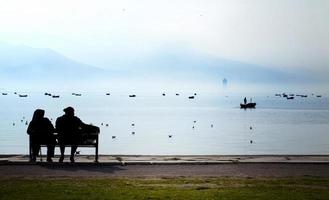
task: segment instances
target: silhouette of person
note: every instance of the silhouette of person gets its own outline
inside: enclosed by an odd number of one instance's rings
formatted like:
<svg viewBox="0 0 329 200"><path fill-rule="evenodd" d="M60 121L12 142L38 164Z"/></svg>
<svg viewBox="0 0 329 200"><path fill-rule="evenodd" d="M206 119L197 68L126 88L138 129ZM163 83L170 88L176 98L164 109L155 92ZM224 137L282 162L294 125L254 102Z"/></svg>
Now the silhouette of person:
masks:
<svg viewBox="0 0 329 200"><path fill-rule="evenodd" d="M86 126L79 118L74 115L74 110L72 107L68 107L63 110L65 114L62 116L57 118L56 123L56 129L58 133L58 137L60 148L61 155L59 161L59 162L63 162L64 158L65 149L65 145L71 145L71 153L70 160L73 164L74 162L74 155L77 149L77 144L80 138L79 139L79 134L83 128L84 127Z"/></svg>
<svg viewBox="0 0 329 200"><path fill-rule="evenodd" d="M34 111L33 117L30 123L29 124L27 131L28 135L30 135L30 139L32 151L32 155L30 159L31 162L36 162L36 158L39 152L41 143L42 144L46 144L47 146L47 162L52 162L52 157L54 156L54 152L56 141L54 134L55 130L53 125L52 124L49 119L44 117L45 111L41 109L38 109Z"/></svg>
<svg viewBox="0 0 329 200"><path fill-rule="evenodd" d="M248 103L247 102L246 96L244 99L244 104Z"/></svg>

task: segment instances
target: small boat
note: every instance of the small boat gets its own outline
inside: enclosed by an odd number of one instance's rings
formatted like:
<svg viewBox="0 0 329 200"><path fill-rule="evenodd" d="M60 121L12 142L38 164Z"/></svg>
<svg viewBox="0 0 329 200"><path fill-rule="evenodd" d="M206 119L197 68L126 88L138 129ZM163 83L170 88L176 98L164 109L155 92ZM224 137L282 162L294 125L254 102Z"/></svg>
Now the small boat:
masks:
<svg viewBox="0 0 329 200"><path fill-rule="evenodd" d="M288 95L284 93L281 95L286 98L287 96L288 98Z"/></svg>
<svg viewBox="0 0 329 200"><path fill-rule="evenodd" d="M179 93L176 93L176 96L179 96Z"/></svg>
<svg viewBox="0 0 329 200"><path fill-rule="evenodd" d="M136 95L129 95L129 97L136 97Z"/></svg>
<svg viewBox="0 0 329 200"><path fill-rule="evenodd" d="M194 99L194 96L190 96L187 98L191 99Z"/></svg>
<svg viewBox="0 0 329 200"><path fill-rule="evenodd" d="M294 94L289 94L289 96L294 96Z"/></svg>
<svg viewBox="0 0 329 200"><path fill-rule="evenodd" d="M162 96L166 96L165 92L164 94L163 92Z"/></svg>
<svg viewBox="0 0 329 200"><path fill-rule="evenodd" d="M323 96L321 95L316 95L316 97L320 98L321 97Z"/></svg>
<svg viewBox="0 0 329 200"><path fill-rule="evenodd" d="M277 96L281 97L281 94L275 94L275 96Z"/></svg>
<svg viewBox="0 0 329 200"><path fill-rule="evenodd" d="M301 97L305 98L309 96L305 95L301 95L300 97Z"/></svg>
<svg viewBox="0 0 329 200"><path fill-rule="evenodd" d="M59 98L61 96L57 95L53 95L52 98Z"/></svg>
<svg viewBox="0 0 329 200"><path fill-rule="evenodd" d="M105 94L109 96L110 94L111 93L107 93Z"/></svg>
<svg viewBox="0 0 329 200"><path fill-rule="evenodd" d="M295 99L293 98L295 97L291 96L286 98L289 100Z"/></svg>
<svg viewBox="0 0 329 200"><path fill-rule="evenodd" d="M242 109L251 108L255 108L256 107L256 103L249 103L245 104L240 104L240 108Z"/></svg>
<svg viewBox="0 0 329 200"><path fill-rule="evenodd" d="M19 97L27 97L29 95L23 94L19 94Z"/></svg>
<svg viewBox="0 0 329 200"><path fill-rule="evenodd" d="M75 93L75 96L81 96L83 94L77 93Z"/></svg>
<svg viewBox="0 0 329 200"><path fill-rule="evenodd" d="M2 93L2 95L7 95L7 93Z"/></svg>

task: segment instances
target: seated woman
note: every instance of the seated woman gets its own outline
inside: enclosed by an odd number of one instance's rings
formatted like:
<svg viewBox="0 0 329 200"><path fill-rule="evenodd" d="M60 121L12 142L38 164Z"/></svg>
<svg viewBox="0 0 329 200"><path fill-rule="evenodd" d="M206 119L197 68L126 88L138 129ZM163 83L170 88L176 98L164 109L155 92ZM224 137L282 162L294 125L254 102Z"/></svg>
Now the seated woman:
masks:
<svg viewBox="0 0 329 200"><path fill-rule="evenodd" d="M36 109L33 115L32 121L29 124L27 131L27 132L30 136L31 145L32 149L32 153L31 162L35 162L38 154L39 153L41 144L46 144L47 146L47 162L52 162L52 158L54 155L54 150L56 142L56 140L54 134L55 130L53 125L52 124L49 119L44 117L45 111L41 109Z"/></svg>

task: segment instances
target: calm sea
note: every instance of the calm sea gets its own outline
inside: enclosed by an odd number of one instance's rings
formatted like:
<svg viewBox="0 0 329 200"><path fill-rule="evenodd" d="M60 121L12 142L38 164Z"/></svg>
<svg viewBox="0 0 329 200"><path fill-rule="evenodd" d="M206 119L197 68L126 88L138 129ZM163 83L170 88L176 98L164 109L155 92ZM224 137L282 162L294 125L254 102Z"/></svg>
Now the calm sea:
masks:
<svg viewBox="0 0 329 200"><path fill-rule="evenodd" d="M329 154L329 99L325 96L319 97L309 94L307 98L297 97L293 100L277 97L272 94L252 96L246 96L249 102L250 97L257 103L257 108L245 110L239 108L239 104L243 101L244 95L236 95L228 96L212 94L197 94L194 99L187 99L191 94L165 94L144 95L136 93L137 97L133 98L128 97L129 94L112 93L108 96L103 93L84 93L80 96L74 96L69 93L59 94L61 98L52 98L41 93L26 93L30 96L23 98L11 93L0 96L0 154L28 154L28 136L26 132L27 127L26 123L30 122L34 109L41 108L46 110L46 116L54 123L57 117L63 114L63 108L70 106L75 107L76 115L86 123L99 126L101 130L100 139L100 154L143 154L151 155L176 154L203 155L218 154L225 155L248 154ZM94 150L86 148L80 148L81 154L91 154Z"/></svg>

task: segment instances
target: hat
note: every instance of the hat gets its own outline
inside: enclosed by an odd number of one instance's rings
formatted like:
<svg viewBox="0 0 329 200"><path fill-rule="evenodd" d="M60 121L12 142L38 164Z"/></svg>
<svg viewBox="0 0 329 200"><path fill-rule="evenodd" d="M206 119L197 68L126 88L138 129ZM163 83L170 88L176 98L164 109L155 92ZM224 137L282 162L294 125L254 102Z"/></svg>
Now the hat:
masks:
<svg viewBox="0 0 329 200"><path fill-rule="evenodd" d="M74 108L72 107L68 107L62 110L66 113L70 113L74 112Z"/></svg>

